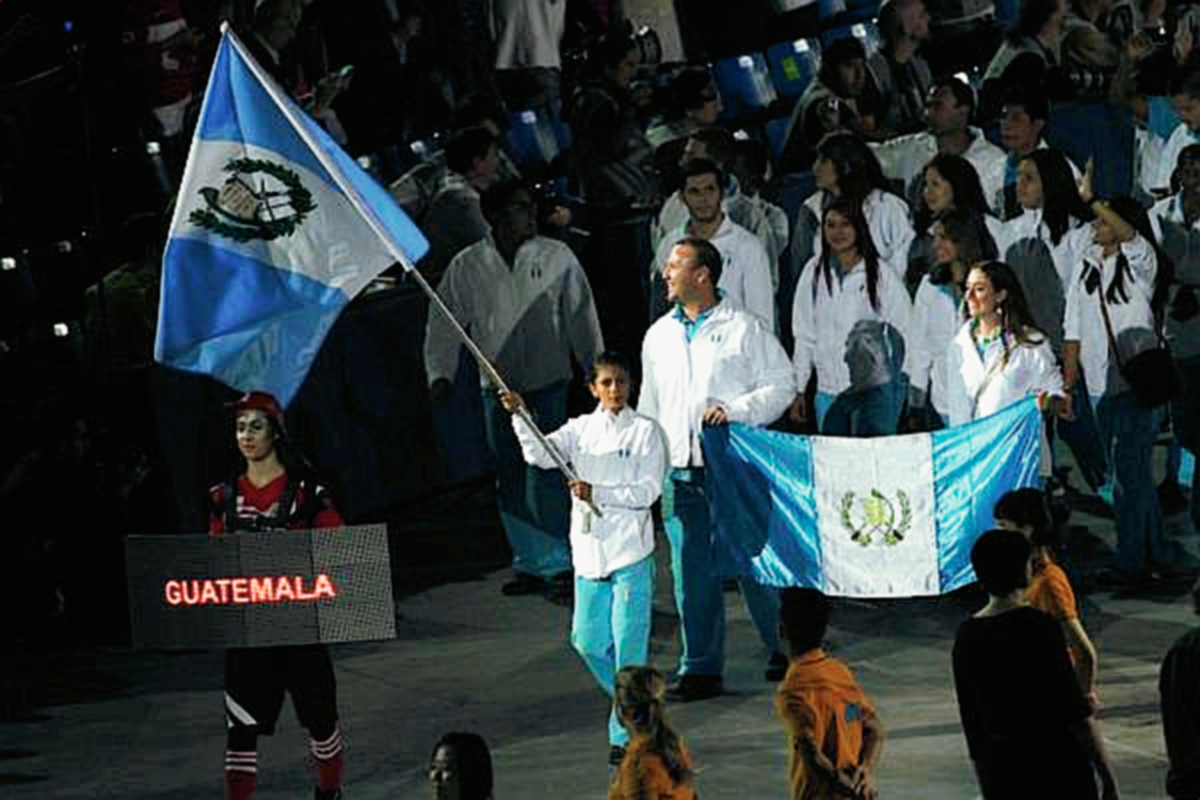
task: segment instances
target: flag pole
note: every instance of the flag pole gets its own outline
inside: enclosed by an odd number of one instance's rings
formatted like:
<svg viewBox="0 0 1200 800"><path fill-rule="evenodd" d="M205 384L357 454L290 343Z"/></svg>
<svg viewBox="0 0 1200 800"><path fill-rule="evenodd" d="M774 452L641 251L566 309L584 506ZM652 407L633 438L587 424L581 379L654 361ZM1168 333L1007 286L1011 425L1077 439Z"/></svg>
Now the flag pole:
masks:
<svg viewBox="0 0 1200 800"><path fill-rule="evenodd" d="M500 392L512 392L486 356L453 315L440 297L415 267L404 251L391 238L351 183L347 181L341 171L297 114L295 107L282 93L279 87L245 48L227 21L221 23L221 33L225 35L283 114L352 204L383 243L389 254L398 261L450 323L455 332L476 360L488 379ZM578 475L558 450L533 421L526 407L522 406L516 412L569 481L579 481ZM598 518L603 516L592 500L583 501Z"/></svg>
<svg viewBox="0 0 1200 800"><path fill-rule="evenodd" d="M415 280L431 301L450 323L456 333L477 361L491 383L501 392L510 393L512 392L494 367L454 316L437 293L429 284L423 275L406 261L400 262L405 266L408 276ZM578 477L568 462L534 422L526 406L522 404L515 412L546 450L562 473L571 481L579 481ZM586 505L598 518L603 516L592 500L585 500Z"/></svg>

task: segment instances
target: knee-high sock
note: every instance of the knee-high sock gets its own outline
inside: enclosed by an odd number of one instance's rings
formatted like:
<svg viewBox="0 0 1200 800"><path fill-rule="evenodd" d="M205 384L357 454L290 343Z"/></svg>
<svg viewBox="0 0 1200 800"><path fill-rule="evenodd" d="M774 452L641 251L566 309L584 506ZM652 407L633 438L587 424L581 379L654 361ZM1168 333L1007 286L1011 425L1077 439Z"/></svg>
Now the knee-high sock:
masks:
<svg viewBox="0 0 1200 800"><path fill-rule="evenodd" d="M316 763L316 779L318 788L323 791L329 791L337 788L341 785L344 768L342 737L340 725L335 725L333 732L329 737L323 740L311 739L311 751Z"/></svg>
<svg viewBox="0 0 1200 800"><path fill-rule="evenodd" d="M256 751L241 751L227 750L225 756L225 789L224 796L225 800L251 800L255 794L256 786L257 758Z"/></svg>

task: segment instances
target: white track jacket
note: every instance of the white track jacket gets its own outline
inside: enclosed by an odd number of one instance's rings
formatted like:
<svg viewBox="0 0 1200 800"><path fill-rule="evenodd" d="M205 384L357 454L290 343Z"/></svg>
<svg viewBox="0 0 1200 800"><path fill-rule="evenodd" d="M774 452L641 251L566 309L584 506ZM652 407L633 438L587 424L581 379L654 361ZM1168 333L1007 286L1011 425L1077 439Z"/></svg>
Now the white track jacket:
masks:
<svg viewBox="0 0 1200 800"><path fill-rule="evenodd" d="M615 415L598 406L592 413L572 419L547 437L572 466L581 480L591 484L593 502L601 511L602 517L593 516L585 503L573 497L570 530L572 561L577 574L590 579L601 579L648 556L654 550L654 532L650 509L661 493L667 469L667 446L664 434L657 423L627 407ZM554 469L556 464L522 419L513 415L512 424L527 463L545 469Z"/></svg>
<svg viewBox="0 0 1200 800"><path fill-rule="evenodd" d="M699 325L689 343L678 309L670 311L654 323L645 336L642 349L643 385L639 402L639 412L659 422L668 437L671 467L703 467L700 436L704 411L710 405L722 405L731 421L764 427L781 416L796 394L792 371L783 348L761 319L722 300Z"/></svg>

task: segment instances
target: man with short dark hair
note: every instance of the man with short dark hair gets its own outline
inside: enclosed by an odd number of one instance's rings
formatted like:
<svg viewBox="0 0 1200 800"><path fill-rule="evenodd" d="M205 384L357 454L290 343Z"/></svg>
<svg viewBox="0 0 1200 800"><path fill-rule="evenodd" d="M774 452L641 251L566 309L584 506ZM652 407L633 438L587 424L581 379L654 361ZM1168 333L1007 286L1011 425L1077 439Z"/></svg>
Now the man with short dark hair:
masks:
<svg viewBox="0 0 1200 800"><path fill-rule="evenodd" d="M687 139L676 175L681 175L690 162L705 160L715 163L722 175L722 209L731 220L754 235L766 250L773 288L778 284L778 259L789 243L786 228L780 233L773 227L765 202L744 193L732 169L735 155L735 141L728 131L720 128L707 128L694 133ZM657 255L666 241L673 242L680 226L688 220L688 208L683 198L681 189L677 189L665 202L652 228L652 245Z"/></svg>
<svg viewBox="0 0 1200 800"><path fill-rule="evenodd" d="M772 283L769 256L759 240L749 231L733 221L724 208L725 176L716 163L706 159L691 160L683 169L678 195L687 211L687 219L672 230L658 249L650 272L655 272L667 262L675 242L687 236L697 237L711 242L723 257L723 268L718 287L724 296L738 306L760 317L773 332L775 325L774 288ZM658 293L653 300L662 300ZM661 307L655 304L654 309L661 311Z"/></svg>
<svg viewBox="0 0 1200 800"><path fill-rule="evenodd" d="M1001 111L1000 126L1001 141L1007 154L1002 192L998 198L988 197L989 204L1000 213L1002 221L1007 221L1021 214L1022 210L1016 196L1017 166L1024 157L1035 150L1049 147L1041 136L1049 117L1049 103L1043 91L1014 86L1005 95ZM1081 175L1076 165L1068 158L1068 163L1076 179Z"/></svg>
<svg viewBox="0 0 1200 800"><path fill-rule="evenodd" d="M662 271L668 300L674 307L650 327L642 346L643 383L638 412L658 421L666 434L671 472L663 492L663 517L671 550L675 597L681 620L682 644L677 683L671 694L677 700L688 701L717 696L723 691L725 616L722 592L713 561L713 523L709 514L702 447L702 428L736 422L763 427L779 418L796 392L791 367L782 347L762 319L722 299L716 288L722 280L723 254L708 240L692 236L680 239L671 246ZM781 680L787 661L778 651L777 601L772 591L744 577L741 590L758 632L771 653L767 678Z"/></svg>
<svg viewBox="0 0 1200 800"><path fill-rule="evenodd" d="M1172 82L1170 88L1172 103L1180 121L1167 140L1158 163L1159 170L1156 176L1149 181L1151 187L1160 197L1171 193L1171 178L1180 153L1186 146L1200 142L1200 66L1191 66L1180 72Z"/></svg>
<svg viewBox="0 0 1200 800"><path fill-rule="evenodd" d="M909 197L914 197L922 185L924 167L935 154L944 153L961 156L975 168L986 198L990 201L1002 194L1005 165L1005 153L986 139L981 130L970 126L975 103L974 91L960 79L951 77L937 81L929 91L925 106L926 130L894 139L872 147L886 176L901 181Z"/></svg>
<svg viewBox="0 0 1200 800"><path fill-rule="evenodd" d="M501 163L497 141L493 133L481 126L460 131L446 146L445 155L447 169L419 222L430 243L429 252L420 264L421 270L431 282L436 282L449 263L461 250L485 237L489 230L480 207L480 195L499 181Z"/></svg>
<svg viewBox="0 0 1200 800"><path fill-rule="evenodd" d="M482 208L492 226L490 233L458 254L449 265L438 287L439 296L501 373L512 391L519 392L543 429L553 430L566 422L566 397L574 363L587 370L594 356L605 349L588 279L571 250L560 241L538 236L534 201L529 191L517 181L497 185L482 197ZM482 386L487 438L497 461L497 489L500 517L513 552L514 579L502 589L507 594L529 594L550 588L552 579L560 591L570 591L570 557L567 541L569 502L558 475L527 466L505 410L489 385ZM447 319L431 309L424 349L426 369L434 402L443 402L458 367L461 344Z"/></svg>

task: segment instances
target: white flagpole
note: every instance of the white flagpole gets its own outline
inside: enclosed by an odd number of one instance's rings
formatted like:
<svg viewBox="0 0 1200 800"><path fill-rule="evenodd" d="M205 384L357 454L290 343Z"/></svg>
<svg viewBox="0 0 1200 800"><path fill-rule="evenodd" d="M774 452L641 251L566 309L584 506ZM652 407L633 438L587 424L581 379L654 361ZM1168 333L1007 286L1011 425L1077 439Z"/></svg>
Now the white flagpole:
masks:
<svg viewBox="0 0 1200 800"><path fill-rule="evenodd" d="M383 243L389 254L401 264L409 276L414 279L433 304L449 321L453 329L476 360L490 382L499 390L506 393L511 391L498 372L437 294L411 262L407 255L391 238L354 187L303 123L296 115L296 109L275 82L244 47L228 22L221 23L222 34L226 36L279 109L345 195ZM533 421L527 410L523 405L517 413L542 445L569 481L579 481L578 477L568 462ZM603 515L591 500L587 500L588 509L598 517Z"/></svg>

